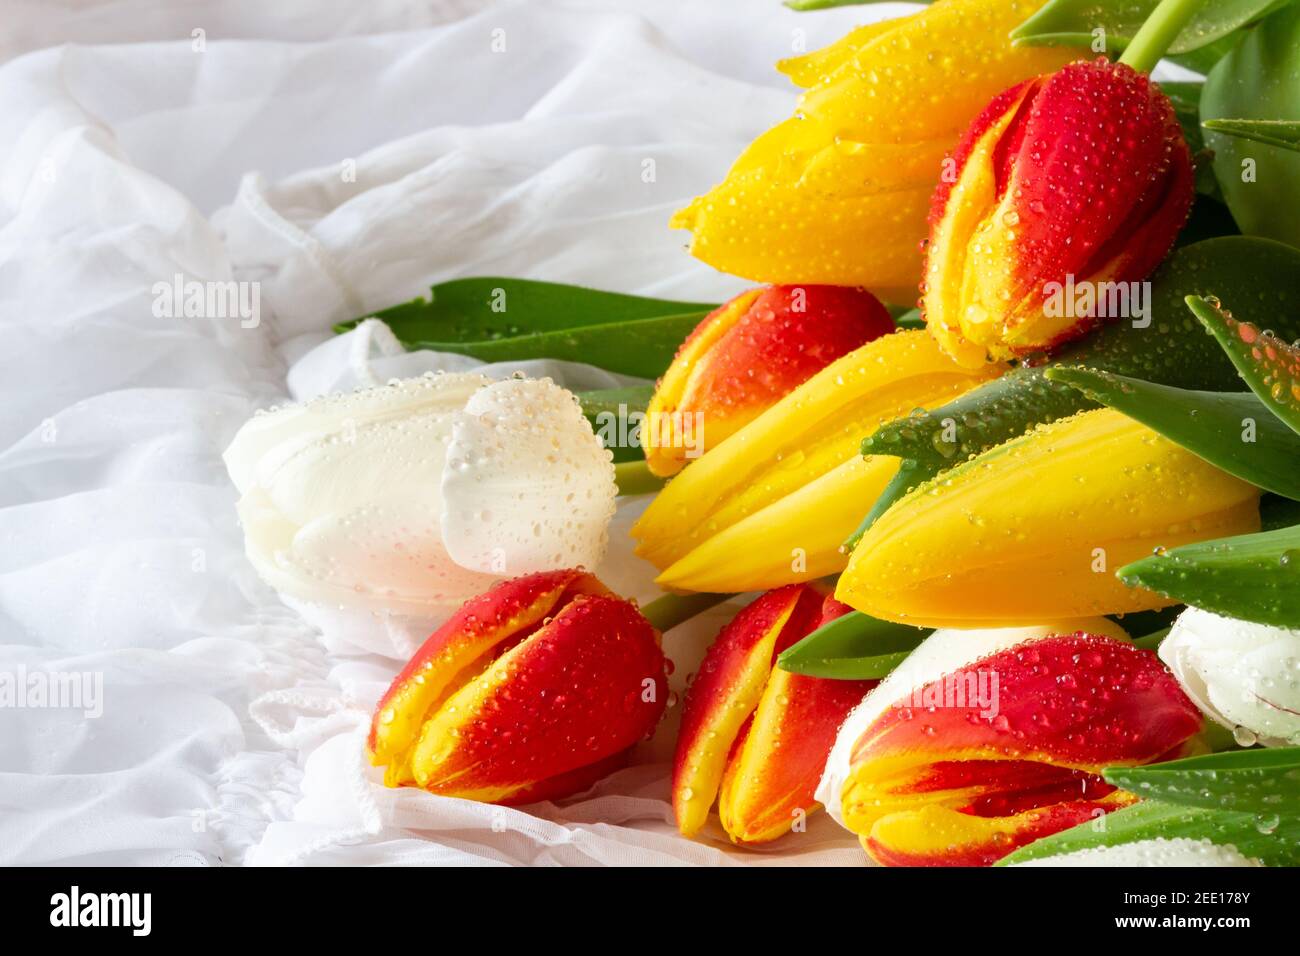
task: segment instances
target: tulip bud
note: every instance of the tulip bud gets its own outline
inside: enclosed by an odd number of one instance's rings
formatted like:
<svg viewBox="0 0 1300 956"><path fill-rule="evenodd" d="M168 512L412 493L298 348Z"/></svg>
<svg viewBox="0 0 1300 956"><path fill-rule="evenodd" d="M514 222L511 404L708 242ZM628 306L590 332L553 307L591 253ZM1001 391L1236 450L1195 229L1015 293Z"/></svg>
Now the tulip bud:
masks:
<svg viewBox="0 0 1300 956"><path fill-rule="evenodd" d="M1160 645L1159 654L1191 698L1214 721L1233 730L1240 745L1259 743L1269 746L1300 746L1300 631L1230 619L1191 606L1179 616L1167 638Z"/></svg>
<svg viewBox="0 0 1300 956"><path fill-rule="evenodd" d="M1043 5L1041 0L939 0L915 14L861 27L828 48L780 63L780 68L805 90L794 115L756 139L735 162L722 183L678 213L671 224L693 232L691 253L719 270L757 281L783 283L811 282L866 286L890 301L905 301L921 274L920 243L926 232L926 207L941 160L990 97L1015 82L1062 66L1076 55L1067 47L1011 46L1006 35Z"/></svg>
<svg viewBox="0 0 1300 956"><path fill-rule="evenodd" d="M592 575L576 569L534 574L503 582L468 602L431 635L390 686L376 709L367 743L372 764L386 765L385 782L388 786L415 785L438 794L490 802L516 804L557 798L582 790L619 765L628 749L653 731L665 708L667 687L659 634L631 603L614 596Z"/></svg>
<svg viewBox="0 0 1300 956"><path fill-rule="evenodd" d="M768 287L741 293L709 314L684 341L652 397L640 435L650 471L667 477L756 418L760 413L836 359L896 328L888 312L875 297L863 289L813 285Z"/></svg>
<svg viewBox="0 0 1300 956"><path fill-rule="evenodd" d="M1154 550L1259 530L1258 490L1118 412L1104 407L1045 425L959 465L916 488L882 514L859 541L837 586L837 598L872 617L930 627L1018 626L1056 616L1069 618L1157 609L1175 602L1147 589L1128 587L1114 574L1121 566Z"/></svg>
<svg viewBox="0 0 1300 956"><path fill-rule="evenodd" d="M639 554L663 570L658 583L674 589L721 592L759 590L822 577L842 570L847 559L839 547L898 469L898 460L887 456L861 457L861 436L920 407L939 406L999 374L997 365L969 371L955 364L923 330L905 330L881 337L831 363L667 484L632 528Z"/></svg>
<svg viewBox="0 0 1300 956"><path fill-rule="evenodd" d="M825 600L809 585L792 585L768 592L744 609L719 633L687 693L673 771L673 806L680 832L691 837L702 827L717 796L722 825L734 842L748 844L772 841L800 823L817 808L813 794L839 725L876 682L827 680L774 669L775 657L816 628L850 610L830 597Z"/></svg>
<svg viewBox="0 0 1300 956"><path fill-rule="evenodd" d="M1106 319L1132 296L1118 284L1143 280L1165 256L1186 219L1194 193L1191 157L1170 101L1146 75L1102 59L1069 64L1055 73L1023 82L997 96L967 130L933 196L922 305L927 324L946 350L963 366L1037 352L1078 337Z"/></svg>
<svg viewBox="0 0 1300 956"><path fill-rule="evenodd" d="M1112 622L1100 618L1052 626L985 631L937 631L880 684L848 718L838 736L817 794L840 822L857 834L871 858L886 865L988 865L1028 842L1097 818L1137 799L1107 783L1100 774L1105 767L1138 765L1180 756L1203 725L1198 711L1152 652L1134 648Z"/></svg>
<svg viewBox="0 0 1300 956"><path fill-rule="evenodd" d="M547 379L493 381L473 373L429 375L283 407L254 417L239 430L223 458L241 497L238 506L248 557L263 579L286 595L314 604L440 618L503 575L598 563L603 555L616 492L609 452L603 449L572 394Z"/></svg>

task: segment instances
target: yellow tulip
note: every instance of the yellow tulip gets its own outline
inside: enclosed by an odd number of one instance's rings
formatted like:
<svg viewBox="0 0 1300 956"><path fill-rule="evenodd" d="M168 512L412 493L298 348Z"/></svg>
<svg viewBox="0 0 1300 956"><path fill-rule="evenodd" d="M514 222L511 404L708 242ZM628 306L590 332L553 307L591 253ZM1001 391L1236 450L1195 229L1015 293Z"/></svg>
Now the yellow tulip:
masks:
<svg viewBox="0 0 1300 956"><path fill-rule="evenodd" d="M638 553L663 570L658 583L675 589L719 592L765 589L813 579L841 570L848 559L838 549L899 467L896 458L876 456L863 460L858 451L863 436L918 407L935 407L1001 373L996 364L976 370L963 369L946 356L927 332L912 329L883 336L835 361L692 463L666 485L633 528Z"/></svg>
<svg viewBox="0 0 1300 956"><path fill-rule="evenodd" d="M1098 409L1040 427L925 482L883 514L860 540L838 585L836 598L874 617L924 626L965 628L1021 626L1045 620L1151 610L1174 603L1153 592L1128 588L1116 578L1114 570L1156 549L1259 530L1258 491L1112 409Z"/></svg>
<svg viewBox="0 0 1300 956"><path fill-rule="evenodd" d="M780 64L781 70L806 89L795 115L756 139L733 165L724 182L677 213L671 224L693 232L692 254L721 270L763 282L861 285L892 301L911 301L922 272L920 244L926 233L926 217L945 154L994 95L1026 78L1053 71L1079 56L1069 47L1011 47L1007 34L1042 5L1042 0L939 0L922 12L857 29L830 47Z"/></svg>

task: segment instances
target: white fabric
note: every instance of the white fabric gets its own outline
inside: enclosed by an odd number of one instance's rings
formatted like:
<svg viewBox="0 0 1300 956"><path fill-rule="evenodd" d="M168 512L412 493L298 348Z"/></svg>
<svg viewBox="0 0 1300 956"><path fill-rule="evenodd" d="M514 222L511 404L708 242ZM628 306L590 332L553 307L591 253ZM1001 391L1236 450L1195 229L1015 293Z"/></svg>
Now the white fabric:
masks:
<svg viewBox="0 0 1300 956"><path fill-rule="evenodd" d="M674 297L717 301L744 286L693 261L666 222L669 212L716 181L746 142L792 109L794 93L770 65L777 58L831 41L856 23L900 12L895 4L796 16L773 0L472 3L468 0L203 3L141 0L104 3L13 0L5 5L0 70L0 359L0 673L74 672L102 685L102 715L48 707L0 707L0 864L607 863L862 862L862 852L824 814L767 853L732 851L716 830L698 844L676 837L665 798L676 707L637 765L603 783L592 797L533 815L377 787L377 774L362 766L359 727L400 661L389 655L419 639L366 641L375 624L336 631L330 642L258 580L245 558L221 451L255 408L356 384L358 374L394 374L437 358L380 355L367 373L351 343L330 339L330 324L420 294L432 280L493 272ZM260 281L260 322L157 316L155 285L175 278ZM609 585L643 601L655 596L649 568L632 556L624 533L640 502L620 508L602 575ZM678 690L727 612L718 610L668 636ZM573 387L617 383L595 371L567 366L546 370Z"/></svg>

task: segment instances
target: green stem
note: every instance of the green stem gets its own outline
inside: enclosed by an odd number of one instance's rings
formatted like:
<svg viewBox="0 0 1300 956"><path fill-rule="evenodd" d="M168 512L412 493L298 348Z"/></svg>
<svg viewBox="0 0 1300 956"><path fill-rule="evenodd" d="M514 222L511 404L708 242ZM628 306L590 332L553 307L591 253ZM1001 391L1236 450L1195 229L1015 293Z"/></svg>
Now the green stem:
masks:
<svg viewBox="0 0 1300 956"><path fill-rule="evenodd" d="M1171 631L1171 627L1167 627L1154 632L1132 640L1133 646L1143 649L1155 651Z"/></svg>
<svg viewBox="0 0 1300 956"><path fill-rule="evenodd" d="M1120 58L1120 62L1140 72L1149 73L1163 56L1183 28L1201 8L1207 0L1162 0L1142 25Z"/></svg>
<svg viewBox="0 0 1300 956"><path fill-rule="evenodd" d="M666 480L652 474L644 460L615 463L616 481L619 496L628 496L653 493L662 488Z"/></svg>
<svg viewBox="0 0 1300 956"><path fill-rule="evenodd" d="M663 633L704 611L730 598L732 594L703 593L692 594L667 594L653 601L641 608L642 613L659 632Z"/></svg>

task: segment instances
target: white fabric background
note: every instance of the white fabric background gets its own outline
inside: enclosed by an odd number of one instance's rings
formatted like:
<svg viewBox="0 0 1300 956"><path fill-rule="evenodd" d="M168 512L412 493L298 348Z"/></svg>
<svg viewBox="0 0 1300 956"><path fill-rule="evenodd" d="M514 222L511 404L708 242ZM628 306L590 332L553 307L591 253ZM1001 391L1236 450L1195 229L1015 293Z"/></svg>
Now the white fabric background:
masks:
<svg viewBox="0 0 1300 956"><path fill-rule="evenodd" d="M355 372L342 345L326 343L330 323L419 294L432 280L496 272L683 298L720 299L743 285L693 261L665 222L671 210L718 179L745 142L791 110L795 93L771 66L776 58L830 41L858 22L900 12L901 4L796 16L772 0L554 0L493 4L460 0L194 3L144 0L102 3L0 0L0 384L0 667L102 673L105 710L93 721L71 711L0 708L0 864L609 863L862 862L853 840L822 815L770 852L740 854L716 833L694 845L675 836L667 805L666 764L677 722L671 716L636 766L608 780L587 800L530 814L381 788L362 762L358 728L400 662L340 638L327 642L260 582L246 562L220 452L254 408L346 383ZM264 321L254 330L226 321L154 318L151 286L180 272L191 278L260 280ZM612 586L642 600L654 596L648 567L633 558L621 535L638 503L620 509L615 548L601 573ZM679 686L725 614L716 612L668 636ZM506 53L490 50L495 29L505 30ZM644 159L655 160L656 182L641 181ZM354 160L355 183L340 173Z"/></svg>

